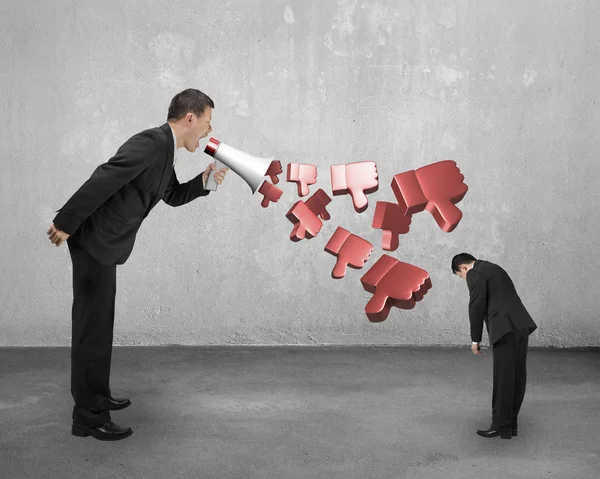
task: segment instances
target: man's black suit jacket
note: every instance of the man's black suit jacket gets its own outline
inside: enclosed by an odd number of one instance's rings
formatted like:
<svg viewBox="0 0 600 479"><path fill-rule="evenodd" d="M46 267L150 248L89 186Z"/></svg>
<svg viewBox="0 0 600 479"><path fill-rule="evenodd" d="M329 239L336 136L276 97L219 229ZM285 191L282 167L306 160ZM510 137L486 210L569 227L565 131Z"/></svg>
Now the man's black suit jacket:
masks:
<svg viewBox="0 0 600 479"><path fill-rule="evenodd" d="M467 273L466 278L470 293L469 314L472 341L481 343L484 320L491 345L495 343L505 334L515 330L529 328L529 335L538 327L531 317L522 302L509 275L500 266L484 260L476 260L473 266Z"/></svg>
<svg viewBox="0 0 600 479"><path fill-rule="evenodd" d="M55 226L69 235L103 265L124 264L130 255L141 223L161 199L171 206L179 206L210 193L203 186L202 173L186 183L180 184L177 179L173 165L175 147L170 126L166 123L161 126L145 130L129 138L109 161L97 167L90 177L58 212L53 221Z"/></svg>

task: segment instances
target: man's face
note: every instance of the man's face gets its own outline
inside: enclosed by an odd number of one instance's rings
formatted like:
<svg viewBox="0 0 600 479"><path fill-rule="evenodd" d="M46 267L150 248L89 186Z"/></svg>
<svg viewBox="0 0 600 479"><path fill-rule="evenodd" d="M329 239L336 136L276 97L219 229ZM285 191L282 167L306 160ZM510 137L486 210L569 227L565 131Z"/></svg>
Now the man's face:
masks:
<svg viewBox="0 0 600 479"><path fill-rule="evenodd" d="M212 114L212 107L207 106L200 118L191 112L186 115L186 124L188 128L188 134L183 146L189 151L194 152L200 146L200 139L206 137L212 130L211 124Z"/></svg>

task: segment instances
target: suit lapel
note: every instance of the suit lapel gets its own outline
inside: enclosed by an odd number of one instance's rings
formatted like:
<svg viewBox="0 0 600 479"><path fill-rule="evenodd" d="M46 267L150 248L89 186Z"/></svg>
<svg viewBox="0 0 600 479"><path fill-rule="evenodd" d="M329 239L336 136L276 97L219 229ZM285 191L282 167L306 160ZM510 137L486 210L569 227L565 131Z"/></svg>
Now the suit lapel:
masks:
<svg viewBox="0 0 600 479"><path fill-rule="evenodd" d="M155 207L156 205L163 197L173 171L173 166L174 146L171 129L167 122L160 127L160 128L165 135L166 135L167 151L160 181L157 193L148 210L149 211Z"/></svg>

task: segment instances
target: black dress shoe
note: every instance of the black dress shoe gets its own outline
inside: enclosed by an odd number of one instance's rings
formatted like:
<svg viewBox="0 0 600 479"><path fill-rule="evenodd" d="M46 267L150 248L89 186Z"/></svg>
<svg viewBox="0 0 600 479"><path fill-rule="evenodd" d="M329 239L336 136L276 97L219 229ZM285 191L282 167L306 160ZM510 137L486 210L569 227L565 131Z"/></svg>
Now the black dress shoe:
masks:
<svg viewBox="0 0 600 479"><path fill-rule="evenodd" d="M117 398L113 398L111 397L104 403L101 409L108 410L121 410L131 405L131 401L126 398L121 399Z"/></svg>
<svg viewBox="0 0 600 479"><path fill-rule="evenodd" d="M478 430L477 433L479 435L486 438L491 438L499 436L503 439L511 439L512 435L511 426L498 428L492 426L487 430Z"/></svg>
<svg viewBox="0 0 600 479"><path fill-rule="evenodd" d="M110 420L101 426L88 426L74 422L72 425L72 433L74 436L83 437L91 436L99 440L106 441L114 441L124 439L130 436L133 432L130 427L121 427Z"/></svg>

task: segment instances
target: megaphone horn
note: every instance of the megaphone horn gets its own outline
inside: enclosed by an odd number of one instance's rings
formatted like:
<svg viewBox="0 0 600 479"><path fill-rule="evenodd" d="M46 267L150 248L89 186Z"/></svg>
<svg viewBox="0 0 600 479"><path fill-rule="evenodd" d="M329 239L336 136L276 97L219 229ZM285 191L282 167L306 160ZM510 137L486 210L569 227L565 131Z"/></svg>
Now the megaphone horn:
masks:
<svg viewBox="0 0 600 479"><path fill-rule="evenodd" d="M274 158L264 158L256 157L236 149L211 137L204 151L206 153L214 158L228 167L245 180L252 190L253 195L260 185L270 165ZM213 183L209 186L209 181L206 182L206 189L216 190L217 186L212 173L208 178ZM221 166L217 163L217 169Z"/></svg>

